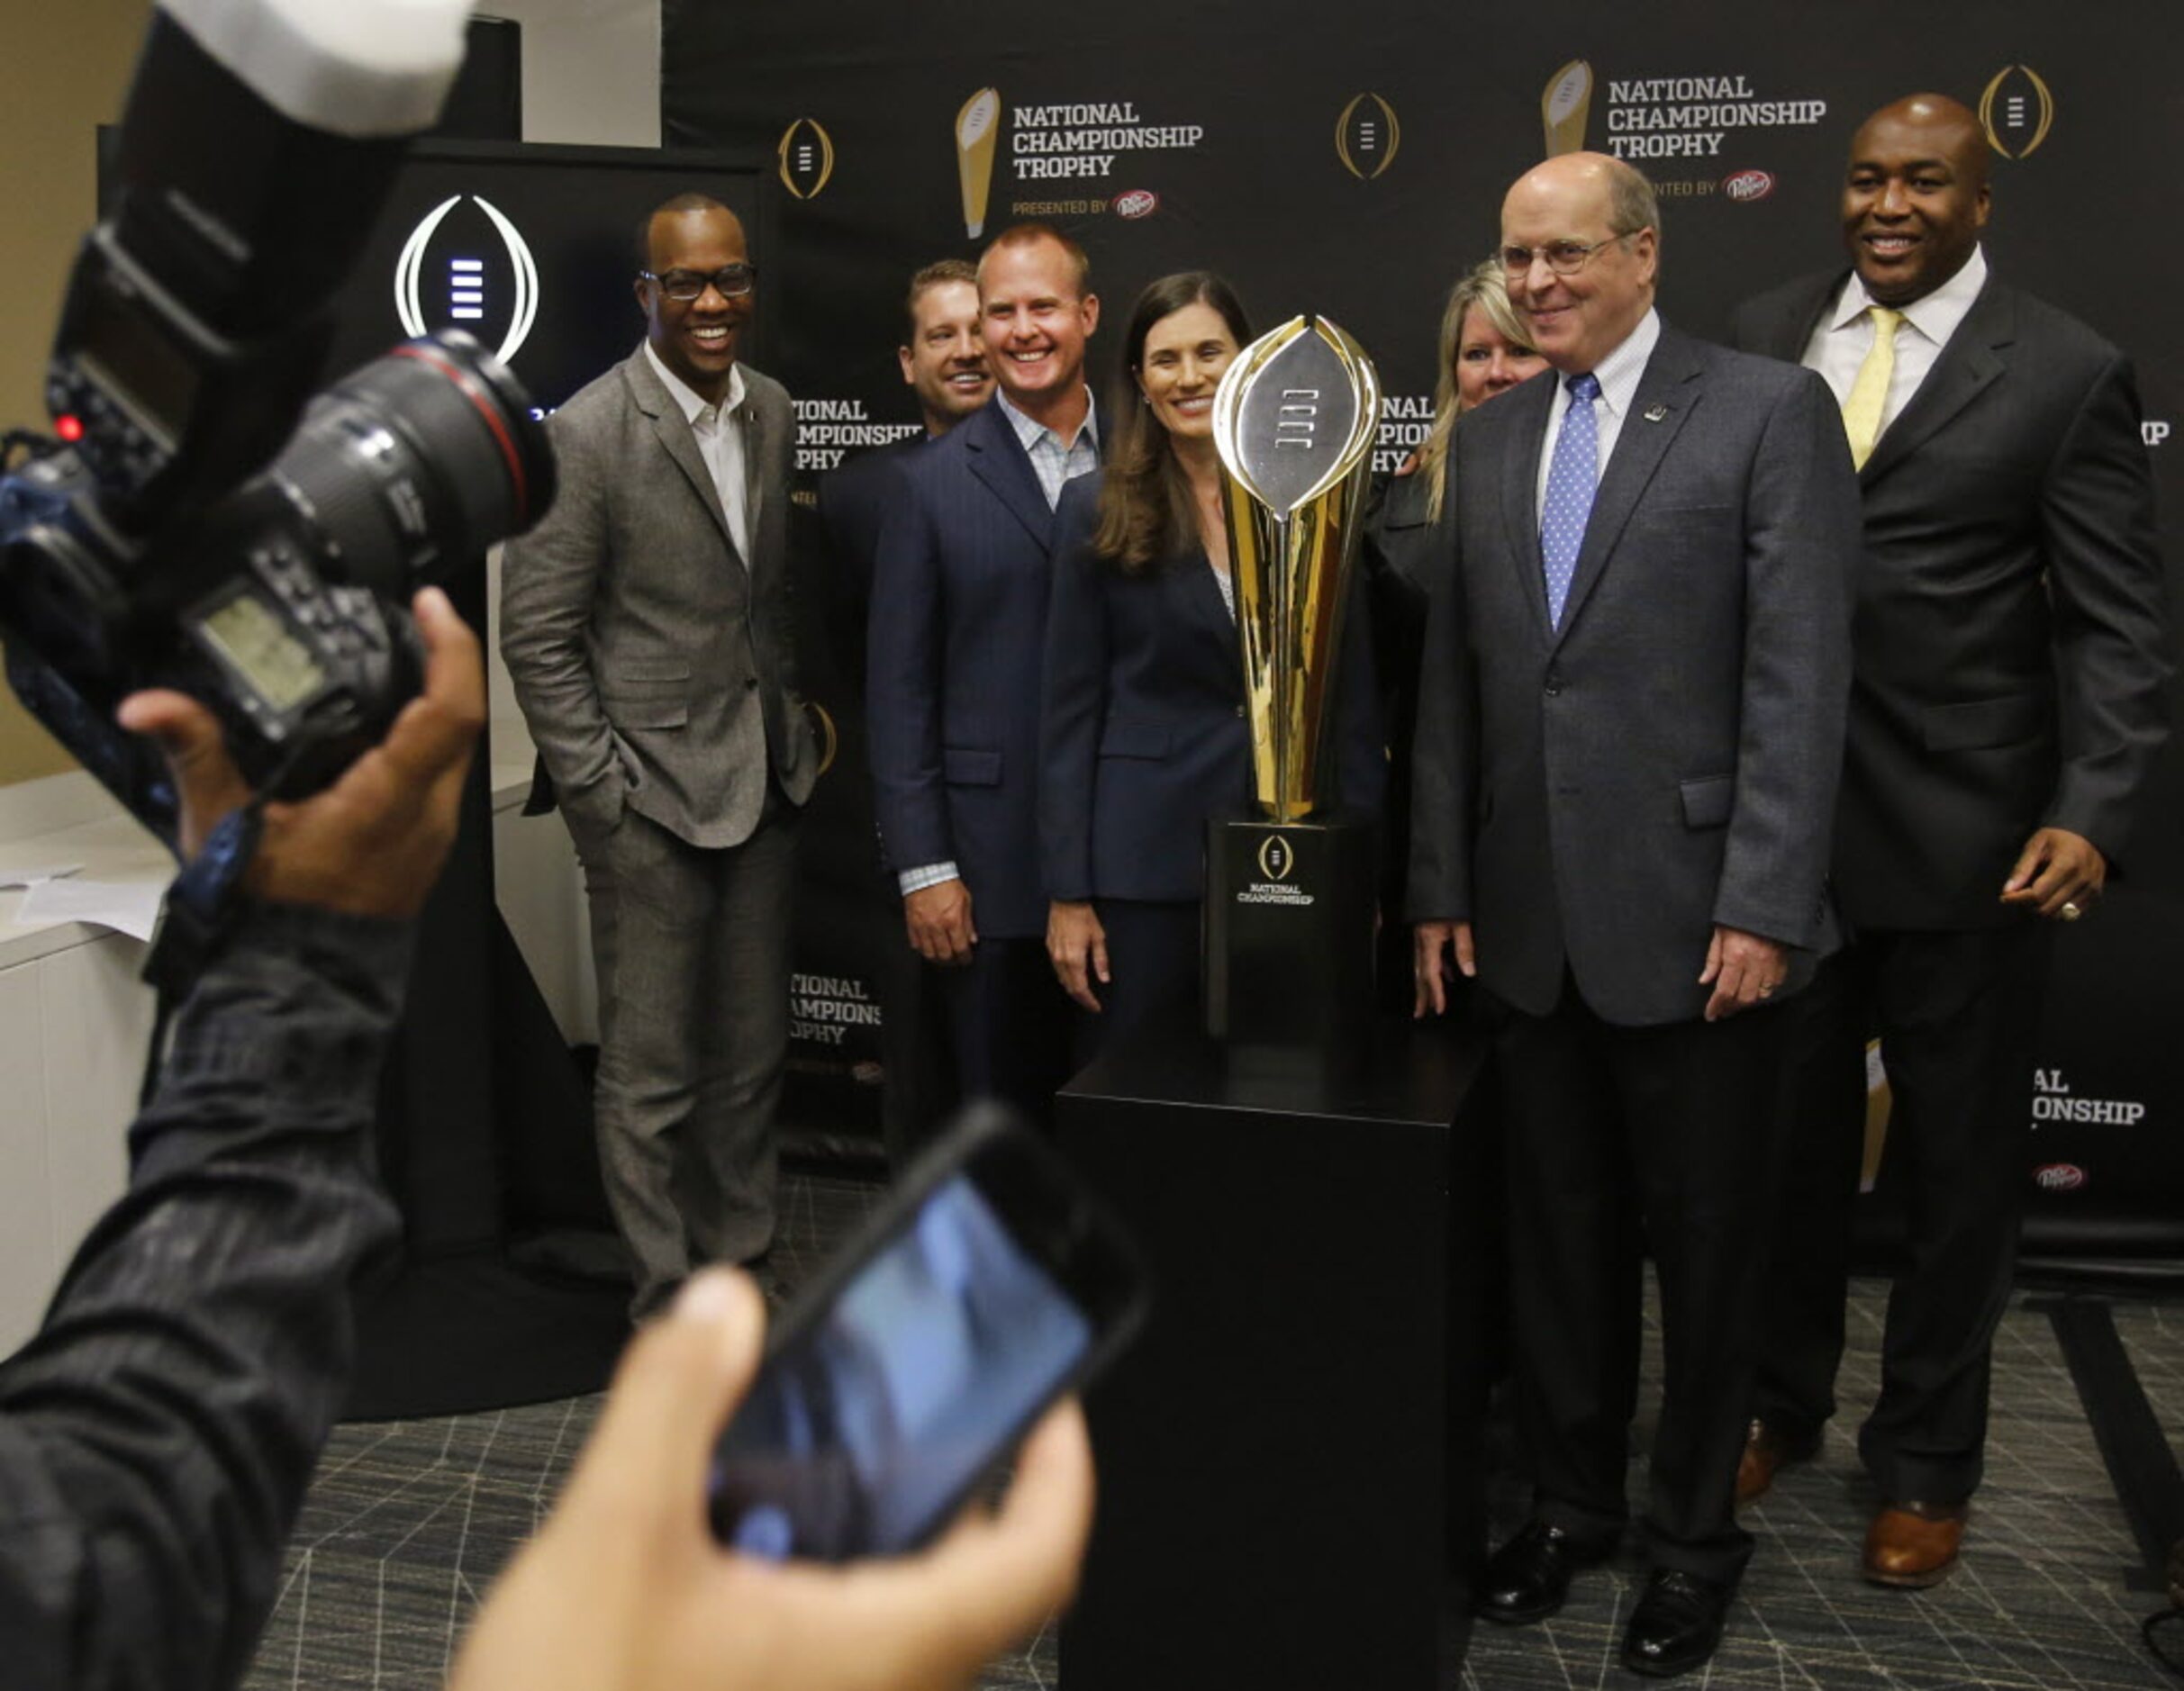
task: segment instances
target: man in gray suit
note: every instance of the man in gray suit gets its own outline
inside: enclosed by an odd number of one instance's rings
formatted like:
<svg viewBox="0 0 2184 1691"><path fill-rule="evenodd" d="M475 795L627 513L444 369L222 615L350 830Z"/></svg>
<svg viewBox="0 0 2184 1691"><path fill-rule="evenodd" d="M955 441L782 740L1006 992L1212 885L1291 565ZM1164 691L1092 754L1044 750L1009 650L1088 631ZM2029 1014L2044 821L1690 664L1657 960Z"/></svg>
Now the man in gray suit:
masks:
<svg viewBox="0 0 2184 1691"><path fill-rule="evenodd" d="M609 1200L638 1266L634 1316L649 1315L700 1261L756 1261L773 1240L776 1159L773 1130L788 1031L787 971L795 821L817 773L817 748L796 689L786 565L786 506L793 431L791 403L779 384L739 363L738 341L754 304L756 276L735 214L702 194L665 203L642 227L635 291L648 332L639 350L575 395L550 420L561 473L560 496L545 521L505 553L501 647L585 873L599 990L601 1046L595 1112Z"/></svg>
<svg viewBox="0 0 2184 1691"><path fill-rule="evenodd" d="M1611 1553L1624 1524L1627 1438L1636 1397L1642 1240L1657 1261L1665 1352L1664 1390L1641 1532L1652 1572L1624 1639L1624 1661L1643 1674L1681 1673L1708 1659L1752 1543L1733 1515L1761 1237L1774 1159L1769 1106L1782 997L1800 987L1835 936L1823 886L1848 682L1846 580L1857 538L1856 493L1841 428L1825 386L1808 373L1694 341L1664 325L1653 309L1660 231L1652 188L1627 164L1583 153L1548 160L1518 181L1502 208L1502 257L1512 302L1558 379L1531 383L1462 419L1447 456L1453 543L1429 616L1416 747L1410 894L1419 1013L1445 1006L1447 958L1482 983L1504 1081L1517 1382L1536 1486L1532 1520L1489 1562L1481 1610L1498 1622L1536 1621L1559 1608L1574 1569Z"/></svg>

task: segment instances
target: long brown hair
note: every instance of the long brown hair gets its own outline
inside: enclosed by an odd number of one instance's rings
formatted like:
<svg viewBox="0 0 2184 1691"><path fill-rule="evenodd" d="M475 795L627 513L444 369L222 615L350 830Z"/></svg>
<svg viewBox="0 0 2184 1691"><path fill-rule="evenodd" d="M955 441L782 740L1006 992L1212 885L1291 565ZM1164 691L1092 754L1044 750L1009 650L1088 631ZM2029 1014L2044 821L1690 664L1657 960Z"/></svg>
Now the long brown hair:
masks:
<svg viewBox="0 0 2184 1691"><path fill-rule="evenodd" d="M1509 299L1501 264L1498 256L1477 265L1457 281L1448 298L1438 332L1438 365L1434 421L1419 453L1416 475L1427 477L1428 520L1437 521L1442 514L1445 479L1444 472L1449 439L1461 407L1454 375L1454 366L1465 318L1475 306L1501 337L1514 347L1529 351L1529 343Z"/></svg>
<svg viewBox="0 0 2184 1691"><path fill-rule="evenodd" d="M1248 321L1232 288L1215 273L1201 270L1166 276L1148 285L1136 301L1125 334L1122 368L1110 403L1110 434L1094 550L1131 574L1181 550L1199 536L1192 493L1164 429L1144 400L1137 384L1149 332L1162 320L1193 304L1207 304L1222 317L1239 350L1252 339Z"/></svg>

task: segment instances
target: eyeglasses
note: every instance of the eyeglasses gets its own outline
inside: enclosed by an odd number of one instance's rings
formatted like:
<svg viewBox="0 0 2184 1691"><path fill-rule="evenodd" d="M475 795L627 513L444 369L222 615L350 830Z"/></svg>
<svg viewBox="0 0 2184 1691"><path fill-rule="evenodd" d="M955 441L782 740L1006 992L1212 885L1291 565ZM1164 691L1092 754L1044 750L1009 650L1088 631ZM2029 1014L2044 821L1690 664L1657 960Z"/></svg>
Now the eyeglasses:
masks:
<svg viewBox="0 0 2184 1691"><path fill-rule="evenodd" d="M1554 241L1536 249L1513 245L1503 247L1498 255L1505 276L1518 276L1527 272L1536 260L1545 262L1555 275L1567 276L1580 271L1596 251L1640 231L1629 230L1611 236L1600 241L1588 244L1568 240Z"/></svg>
<svg viewBox="0 0 2184 1691"><path fill-rule="evenodd" d="M657 283L666 298L681 303L694 302L711 286L726 298L735 298L748 294L754 288L757 272L755 265L740 263L727 266L709 274L676 268L662 274L641 269L639 276Z"/></svg>

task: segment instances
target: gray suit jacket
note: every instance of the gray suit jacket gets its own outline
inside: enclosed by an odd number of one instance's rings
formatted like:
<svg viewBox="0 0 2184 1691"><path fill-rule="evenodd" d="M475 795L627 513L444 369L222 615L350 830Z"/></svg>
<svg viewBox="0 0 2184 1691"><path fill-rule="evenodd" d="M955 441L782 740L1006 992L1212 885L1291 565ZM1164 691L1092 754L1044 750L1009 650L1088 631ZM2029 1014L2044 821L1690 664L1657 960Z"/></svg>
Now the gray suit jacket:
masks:
<svg viewBox="0 0 2184 1691"><path fill-rule="evenodd" d="M750 560L739 557L694 434L640 348L560 407L548 422L560 468L560 494L545 520L503 555L501 645L522 710L562 807L577 830L611 830L626 805L696 846L739 844L758 825L769 767L791 800L805 800L819 766L815 737L797 690L785 537L794 420L781 384L745 366L744 431Z"/></svg>
<svg viewBox="0 0 2184 1691"><path fill-rule="evenodd" d="M1465 415L1448 455L1452 547L1433 585L1415 743L1410 917L1473 923L1481 978L1503 1000L1534 1015L1554 1008L1567 965L1587 1003L1608 1022L1641 1026L1696 1017L1710 993L1697 982L1717 923L1791 945L1793 989L1836 939L1825 880L1849 676L1847 581L1858 544L1857 493L1842 426L1826 386L1808 372L1701 343L1664 327L1599 484L1560 629L1547 626L1536 488L1554 384L1543 377Z"/></svg>

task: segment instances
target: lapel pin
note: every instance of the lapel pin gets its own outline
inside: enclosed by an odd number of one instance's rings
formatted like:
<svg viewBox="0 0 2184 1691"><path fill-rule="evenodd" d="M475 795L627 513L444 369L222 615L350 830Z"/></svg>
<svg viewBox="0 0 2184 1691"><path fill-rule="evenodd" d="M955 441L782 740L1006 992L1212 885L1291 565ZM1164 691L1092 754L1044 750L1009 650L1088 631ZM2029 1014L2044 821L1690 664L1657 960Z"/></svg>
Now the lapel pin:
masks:
<svg viewBox="0 0 2184 1691"><path fill-rule="evenodd" d="M1656 402L1646 410L1643 414L1645 421L1656 423L1665 419L1669 412L1669 407L1663 403Z"/></svg>

